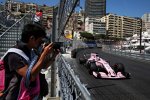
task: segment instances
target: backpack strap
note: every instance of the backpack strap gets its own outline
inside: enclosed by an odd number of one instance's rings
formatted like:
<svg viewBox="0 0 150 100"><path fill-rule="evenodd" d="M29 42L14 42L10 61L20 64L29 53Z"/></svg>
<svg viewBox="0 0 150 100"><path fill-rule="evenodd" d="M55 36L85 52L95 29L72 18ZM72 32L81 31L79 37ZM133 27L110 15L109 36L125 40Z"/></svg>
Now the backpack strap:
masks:
<svg viewBox="0 0 150 100"><path fill-rule="evenodd" d="M25 86L27 88L29 88L30 83L31 71L33 67L37 61L38 60L38 56L36 55L35 55L30 64L28 68L26 73Z"/></svg>
<svg viewBox="0 0 150 100"><path fill-rule="evenodd" d="M11 53L15 53L18 54L28 61L29 65L29 68L27 69L26 76L25 86L28 87L29 87L30 81L31 71L33 67L37 61L38 60L38 56L34 54L34 58L33 56L31 63L29 59L23 51L19 49L15 48L10 48L4 55L1 59L2 61L6 55L11 52Z"/></svg>
<svg viewBox="0 0 150 100"><path fill-rule="evenodd" d="M39 56L35 53L34 49L32 49L32 51L31 55L33 56L28 68L26 73L25 86L27 88L29 88L30 83L31 71L33 67L37 61ZM39 50L39 54L42 52L43 48L41 47L40 46L38 52Z"/></svg>
<svg viewBox="0 0 150 100"><path fill-rule="evenodd" d="M30 62L29 58L27 56L22 50L15 48L11 48L8 50L7 51L1 58L1 60L4 60L5 56L9 53L15 53L21 56L25 59L26 59L28 63ZM7 93L9 91L10 87L8 87L4 92L3 90L3 95ZM0 97L0 99L1 99L1 98Z"/></svg>
<svg viewBox="0 0 150 100"><path fill-rule="evenodd" d="M1 59L2 61L6 55L11 52L14 53L18 54L28 61L29 63L29 57L27 57L27 56L22 50L15 48L10 48L4 55Z"/></svg>

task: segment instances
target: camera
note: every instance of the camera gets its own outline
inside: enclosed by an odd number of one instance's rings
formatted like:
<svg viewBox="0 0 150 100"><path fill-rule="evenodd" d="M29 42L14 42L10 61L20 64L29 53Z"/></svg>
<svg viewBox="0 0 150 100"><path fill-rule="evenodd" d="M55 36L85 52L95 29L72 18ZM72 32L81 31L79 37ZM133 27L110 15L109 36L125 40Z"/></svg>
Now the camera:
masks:
<svg viewBox="0 0 150 100"><path fill-rule="evenodd" d="M53 47L55 50L59 49L60 51L62 44L62 42L55 42L53 43Z"/></svg>
<svg viewBox="0 0 150 100"><path fill-rule="evenodd" d="M63 42L53 42L53 47L55 50L59 49L60 51L62 44L63 46ZM44 45L46 46L51 43L49 40L44 38L42 41L42 43L46 44Z"/></svg>

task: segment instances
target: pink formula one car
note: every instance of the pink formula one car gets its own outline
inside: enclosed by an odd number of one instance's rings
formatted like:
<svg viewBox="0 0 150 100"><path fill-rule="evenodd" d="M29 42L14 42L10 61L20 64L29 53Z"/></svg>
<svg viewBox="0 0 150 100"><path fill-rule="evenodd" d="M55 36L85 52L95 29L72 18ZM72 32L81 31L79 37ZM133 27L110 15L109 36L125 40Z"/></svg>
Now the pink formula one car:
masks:
<svg viewBox="0 0 150 100"><path fill-rule="evenodd" d="M116 63L115 65L111 66L110 66L108 62L101 58L99 56L97 53L92 53L89 55L90 54L85 54L84 56L79 58L79 62L80 64L84 64L89 70L89 73L95 77L95 78L99 78L112 79L120 79L129 78L131 77L130 73L126 72L123 64L121 63Z"/></svg>

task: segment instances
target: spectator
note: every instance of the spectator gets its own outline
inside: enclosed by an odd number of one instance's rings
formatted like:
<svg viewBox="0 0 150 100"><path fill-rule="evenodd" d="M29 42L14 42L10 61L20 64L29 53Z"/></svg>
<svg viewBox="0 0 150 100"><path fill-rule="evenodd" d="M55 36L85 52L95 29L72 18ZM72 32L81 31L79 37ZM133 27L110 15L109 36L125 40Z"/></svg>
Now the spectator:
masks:
<svg viewBox="0 0 150 100"><path fill-rule="evenodd" d="M17 100L17 99L19 92L21 79L26 76L26 72L28 68L29 65L27 61L22 57L17 54L13 53L9 53L5 58L4 60L6 68L5 69L6 73L5 82L5 90L8 90L6 94L2 96L6 99L3 100ZM43 41L42 41L46 34L44 29L38 25L34 24L29 24L25 25L22 31L21 40L16 43L18 44L13 47L17 48L21 50L28 56L30 60L32 59L31 50L33 49L37 50L41 45ZM43 51L40 55L39 53L39 57L36 63L31 71L31 75L30 79L31 83L35 81L34 80L39 73L40 73L41 69L46 68L54 62L54 60L58 53L57 51L54 51L53 47L53 43L43 47ZM45 64L45 58L47 57L46 55L50 54L53 53L51 60ZM42 66L42 65L46 65L47 66Z"/></svg>

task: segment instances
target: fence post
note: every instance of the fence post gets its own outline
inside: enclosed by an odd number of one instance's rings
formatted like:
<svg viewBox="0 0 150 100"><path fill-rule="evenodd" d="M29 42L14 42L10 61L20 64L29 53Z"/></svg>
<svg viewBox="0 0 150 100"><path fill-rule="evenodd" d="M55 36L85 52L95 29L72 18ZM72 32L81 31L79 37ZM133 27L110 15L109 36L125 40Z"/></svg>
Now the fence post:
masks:
<svg viewBox="0 0 150 100"><path fill-rule="evenodd" d="M51 91L49 92L51 92L50 96L53 97L57 96L56 95L56 69L55 64L54 62L51 66L51 88L50 86ZM57 18L56 20L57 12L57 7L53 7L53 21L52 34L52 42L56 42L56 31L57 27L56 29L57 25L56 26L57 23L56 22Z"/></svg>

